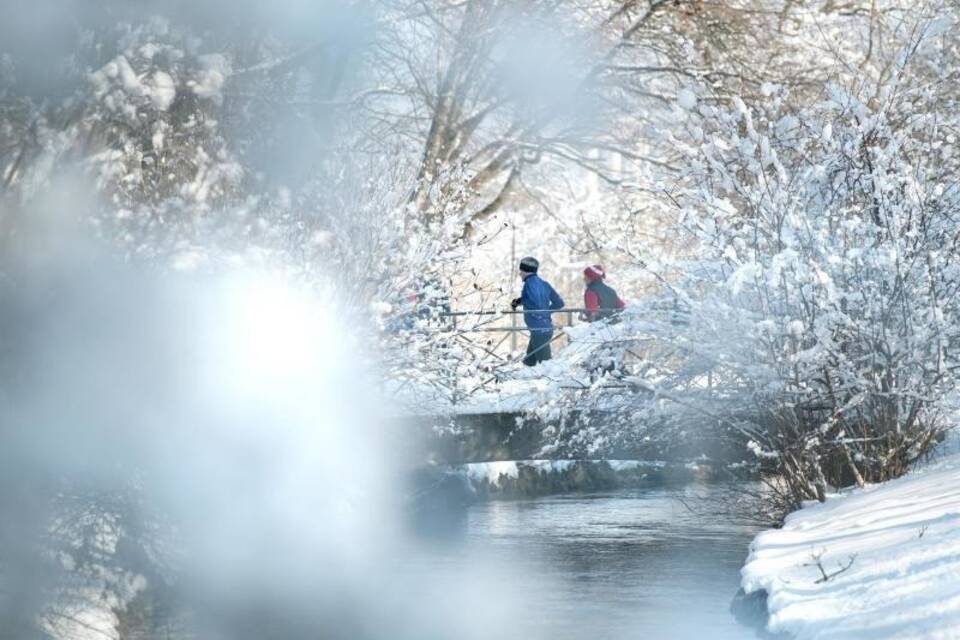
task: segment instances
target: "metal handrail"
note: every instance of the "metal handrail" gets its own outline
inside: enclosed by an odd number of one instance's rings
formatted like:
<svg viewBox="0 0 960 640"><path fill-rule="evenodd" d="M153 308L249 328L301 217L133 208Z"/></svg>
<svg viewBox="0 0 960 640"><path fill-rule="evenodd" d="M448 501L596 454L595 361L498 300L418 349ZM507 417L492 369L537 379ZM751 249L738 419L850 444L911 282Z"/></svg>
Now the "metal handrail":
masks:
<svg viewBox="0 0 960 640"><path fill-rule="evenodd" d="M531 313L548 311L551 313L572 313L596 311L583 308L562 308L560 309L547 309L515 310L462 311L442 312L435 314L440 317L480 316L493 315L520 315L526 313Z"/></svg>
<svg viewBox="0 0 960 640"><path fill-rule="evenodd" d="M457 318L468 316L516 316L528 313L539 313L548 312L552 314L566 314L567 318L565 323L561 322L558 328L574 326L575 314L594 313L598 311L584 308L560 308L562 309L500 310L454 311L437 312L434 316L440 318L452 318L454 328L457 323ZM526 333L530 329L526 327L519 327L515 324L510 327L495 327L477 326L458 329L466 333L487 332L508 333Z"/></svg>

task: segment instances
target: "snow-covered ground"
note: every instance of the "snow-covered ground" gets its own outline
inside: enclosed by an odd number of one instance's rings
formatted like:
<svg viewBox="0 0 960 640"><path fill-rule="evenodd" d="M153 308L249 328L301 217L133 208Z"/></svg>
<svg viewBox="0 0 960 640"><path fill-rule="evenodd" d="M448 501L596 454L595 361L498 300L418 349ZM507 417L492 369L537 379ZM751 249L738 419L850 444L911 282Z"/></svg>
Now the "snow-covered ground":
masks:
<svg viewBox="0 0 960 640"><path fill-rule="evenodd" d="M853 639L933 639L960 638L960 453L955 452L900 479L833 498L789 515L783 528L758 534L742 574L742 584L747 593L762 589L768 593L769 631L791 633L797 640L834 638Z"/></svg>

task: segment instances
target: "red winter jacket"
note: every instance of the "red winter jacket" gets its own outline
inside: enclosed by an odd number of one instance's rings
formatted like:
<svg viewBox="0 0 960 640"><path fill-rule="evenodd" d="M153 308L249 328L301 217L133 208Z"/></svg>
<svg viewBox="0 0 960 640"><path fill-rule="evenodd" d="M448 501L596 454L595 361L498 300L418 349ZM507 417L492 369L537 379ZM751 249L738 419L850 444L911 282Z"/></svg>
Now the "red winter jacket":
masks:
<svg viewBox="0 0 960 640"><path fill-rule="evenodd" d="M587 285L584 294L584 305L587 310L587 320L592 321L610 316L613 311L625 308L625 303L619 296L614 289L599 280L594 280Z"/></svg>

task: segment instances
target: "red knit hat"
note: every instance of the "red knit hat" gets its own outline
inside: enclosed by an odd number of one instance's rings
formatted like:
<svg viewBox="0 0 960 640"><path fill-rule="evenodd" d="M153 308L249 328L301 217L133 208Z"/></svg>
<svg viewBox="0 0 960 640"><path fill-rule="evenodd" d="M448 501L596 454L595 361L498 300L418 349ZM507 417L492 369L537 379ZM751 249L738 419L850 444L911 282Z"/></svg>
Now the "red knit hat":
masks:
<svg viewBox="0 0 960 640"><path fill-rule="evenodd" d="M583 273L586 279L591 282L604 279L605 277L605 273L601 264L595 264L584 269Z"/></svg>

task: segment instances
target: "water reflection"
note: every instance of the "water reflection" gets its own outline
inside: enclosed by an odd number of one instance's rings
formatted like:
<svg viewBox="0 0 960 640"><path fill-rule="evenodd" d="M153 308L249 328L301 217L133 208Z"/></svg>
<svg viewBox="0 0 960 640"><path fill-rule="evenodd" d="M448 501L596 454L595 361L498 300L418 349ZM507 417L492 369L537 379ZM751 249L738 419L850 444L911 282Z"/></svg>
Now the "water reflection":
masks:
<svg viewBox="0 0 960 640"><path fill-rule="evenodd" d="M678 498L676 489L658 488L605 494L558 496L519 501L495 501L476 504L468 508L456 527L447 528L442 544L430 544L431 552L416 561L433 565L422 569L433 573L435 580L457 583L458 577L483 566L511 568L509 590L524 612L512 638L542 637L580 639L680 638L738 639L755 638L754 632L737 624L728 607L739 586L739 570L754 530L727 517L691 512ZM693 486L679 491L683 497L709 501L715 489L708 486Z"/></svg>

